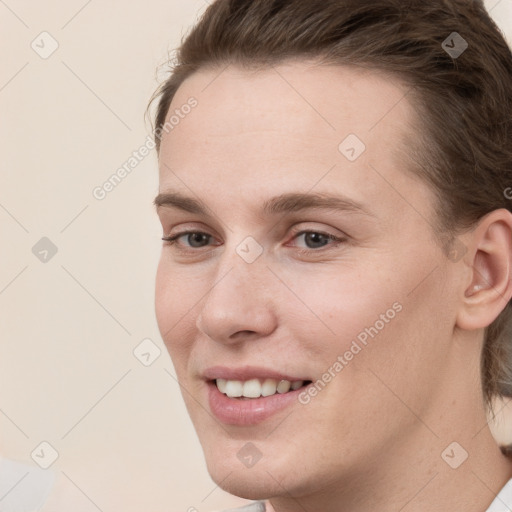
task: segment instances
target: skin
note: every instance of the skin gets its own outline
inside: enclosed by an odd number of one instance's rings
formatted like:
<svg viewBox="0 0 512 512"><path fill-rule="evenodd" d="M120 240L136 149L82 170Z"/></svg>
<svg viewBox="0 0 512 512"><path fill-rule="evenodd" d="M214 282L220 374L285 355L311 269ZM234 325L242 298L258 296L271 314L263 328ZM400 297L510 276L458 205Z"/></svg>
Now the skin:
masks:
<svg viewBox="0 0 512 512"><path fill-rule="evenodd" d="M483 512L512 475L512 461L502 455L486 424L479 369L484 328L495 319L511 296L512 214L497 209L458 239L467 252L459 260L448 259L433 235L434 197L428 186L409 172L402 146L405 134L415 130L416 116L403 85L375 71L321 65L312 61L293 61L265 70L213 69L196 72L177 91L170 112L194 96L199 105L168 134L164 134L159 157L160 193L176 191L199 200L207 206L210 215L197 215L166 206L157 208L165 237L190 228L211 235L205 247L193 248L185 235L176 246L164 242L156 280L156 311L159 327L171 357L212 478L227 491L248 499L270 499L268 510L279 512L313 511L394 512L398 510ZM397 301L403 308L307 405L296 403L256 426L222 426L210 413L202 371L209 366L264 366L289 374L321 378L363 329L371 326ZM342 195L363 204L369 214L313 209L291 214L264 215L260 207L269 198L290 192L312 192ZM363 140L367 150L352 163L337 148L351 132ZM264 248L262 255L250 265L237 254L236 247L249 235ZM455 470L440 455L455 440L470 456ZM249 440L263 455L250 470L242 465L236 454ZM319 248L293 230L328 233L344 239Z"/></svg>

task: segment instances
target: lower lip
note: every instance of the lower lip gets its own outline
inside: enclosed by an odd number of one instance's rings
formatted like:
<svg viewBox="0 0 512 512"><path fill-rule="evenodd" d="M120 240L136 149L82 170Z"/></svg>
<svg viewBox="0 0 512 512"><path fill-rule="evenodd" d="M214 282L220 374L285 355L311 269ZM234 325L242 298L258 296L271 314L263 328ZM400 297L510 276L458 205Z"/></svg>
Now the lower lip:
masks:
<svg viewBox="0 0 512 512"><path fill-rule="evenodd" d="M302 387L297 390L281 394L277 393L267 397L263 397L244 400L236 398L230 398L219 391L215 382L207 382L210 408L215 417L225 424L232 425L243 426L254 425L260 423L294 403L298 402L298 395L306 388Z"/></svg>

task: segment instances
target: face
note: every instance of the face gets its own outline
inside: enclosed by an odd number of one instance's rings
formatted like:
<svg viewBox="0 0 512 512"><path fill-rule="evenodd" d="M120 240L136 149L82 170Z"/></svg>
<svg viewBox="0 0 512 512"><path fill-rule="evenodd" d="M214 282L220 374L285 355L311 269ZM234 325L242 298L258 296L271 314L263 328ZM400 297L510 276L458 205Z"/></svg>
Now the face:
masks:
<svg viewBox="0 0 512 512"><path fill-rule="evenodd" d="M159 214L165 240L156 279L156 312L160 331L171 356L189 413L196 428L212 478L229 492L254 500L282 495L313 495L372 472L379 461L392 460L398 443L423 445L417 419L410 410L425 418L436 413L436 405L443 391L436 376L448 363L455 302L450 284L455 275L433 236L434 198L428 186L408 172L403 145L405 135L412 130L414 111L398 81L374 72L296 62L254 72L233 67L197 72L182 85L173 100L168 117L191 101L196 105L163 135L160 156Z"/></svg>

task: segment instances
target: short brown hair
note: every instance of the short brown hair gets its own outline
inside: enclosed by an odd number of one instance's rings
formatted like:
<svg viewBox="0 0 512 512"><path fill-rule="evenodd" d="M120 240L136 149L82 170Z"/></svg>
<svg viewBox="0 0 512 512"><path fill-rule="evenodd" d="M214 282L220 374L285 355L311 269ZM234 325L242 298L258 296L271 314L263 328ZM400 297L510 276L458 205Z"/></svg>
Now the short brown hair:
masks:
<svg viewBox="0 0 512 512"><path fill-rule="evenodd" d="M414 91L409 97L417 109L421 123L411 139L410 154L413 170L432 186L437 198L437 233L448 234L451 240L491 211L501 208L511 209L510 199L505 192L512 182L512 54L502 35L479 0L215 0L179 47L170 76L158 89L152 100L158 99L155 123L155 141L158 151L163 127L173 97L184 80L199 69L235 65L246 67L267 67L294 58L319 58L330 64L363 66L394 75ZM512 396L512 307L510 302L495 321L486 329L481 364L483 398L491 412L493 398L498 395ZM450 51L456 41L463 52L459 56Z"/></svg>

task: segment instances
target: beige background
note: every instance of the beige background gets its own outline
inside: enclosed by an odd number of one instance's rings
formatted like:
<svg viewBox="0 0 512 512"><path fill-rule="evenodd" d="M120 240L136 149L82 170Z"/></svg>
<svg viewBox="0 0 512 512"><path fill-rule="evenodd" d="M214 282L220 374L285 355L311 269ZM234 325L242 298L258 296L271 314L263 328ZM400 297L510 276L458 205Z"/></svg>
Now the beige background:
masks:
<svg viewBox="0 0 512 512"><path fill-rule="evenodd" d="M151 0L140 2L65 0L46 1L2 0L0 6L1 57L0 88L2 158L0 197L0 232L3 248L0 269L0 316L2 333L0 367L0 454L32 465L31 452L43 441L49 442L60 455L50 468L58 475L57 487L44 510L84 512L94 511L189 510L208 511L233 506L242 502L223 493L208 477L196 437L185 410L167 353L160 339L153 310L153 288L161 234L151 203L158 186L155 154L151 153L102 201L93 198L92 190L102 184L143 144L150 130L143 117L148 99L156 86L155 70L207 4L203 1ZM492 13L512 41L512 0L490 0ZM132 352L147 337L163 352L150 366L144 366ZM31 250L42 237L48 237L59 251L44 263L44 246L37 258ZM495 433L500 439L512 439L512 404L508 424L502 417ZM60 45L49 58L41 58L31 43L43 54L54 44L45 31Z"/></svg>

